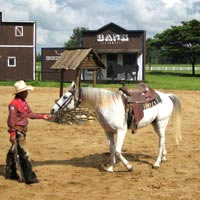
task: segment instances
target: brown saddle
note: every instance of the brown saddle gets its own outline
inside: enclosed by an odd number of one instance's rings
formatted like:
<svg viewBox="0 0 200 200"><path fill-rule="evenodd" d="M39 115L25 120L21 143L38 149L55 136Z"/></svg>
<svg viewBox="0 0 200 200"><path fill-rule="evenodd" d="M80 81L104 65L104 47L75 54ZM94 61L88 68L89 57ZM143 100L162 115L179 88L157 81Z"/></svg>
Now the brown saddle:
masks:
<svg viewBox="0 0 200 200"><path fill-rule="evenodd" d="M127 95L127 103L135 103L144 104L150 102L158 97L157 93L151 88L146 84L145 83L141 83L137 85L136 89L132 90L128 90L126 87L122 87L118 89L120 90Z"/></svg>
<svg viewBox="0 0 200 200"><path fill-rule="evenodd" d="M144 111L143 113L144 108L151 107L150 104L155 105L160 102L156 100L159 98L159 97L157 93L145 83L141 83L136 86L136 89L132 90L129 90L125 87L124 86L118 89L121 91L126 95L124 102L125 102L125 106L126 112L127 112L129 117L128 121L129 121L128 125L128 129L130 126L132 121L134 122L134 126L132 130L133 134L134 133L137 127L138 122L144 117ZM149 106L145 106L145 105L149 105ZM130 119L131 117L131 121L130 123Z"/></svg>

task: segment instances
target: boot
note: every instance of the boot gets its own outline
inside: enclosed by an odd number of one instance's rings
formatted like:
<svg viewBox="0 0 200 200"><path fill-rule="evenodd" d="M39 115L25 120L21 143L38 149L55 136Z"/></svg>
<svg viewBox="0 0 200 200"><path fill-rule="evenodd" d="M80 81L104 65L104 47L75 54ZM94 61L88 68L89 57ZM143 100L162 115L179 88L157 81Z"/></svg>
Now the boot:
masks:
<svg viewBox="0 0 200 200"><path fill-rule="evenodd" d="M15 153L16 153L12 147L14 146L12 146L9 150L6 157L6 173L5 177L6 179L19 180L19 175L18 177L17 171L15 157Z"/></svg>

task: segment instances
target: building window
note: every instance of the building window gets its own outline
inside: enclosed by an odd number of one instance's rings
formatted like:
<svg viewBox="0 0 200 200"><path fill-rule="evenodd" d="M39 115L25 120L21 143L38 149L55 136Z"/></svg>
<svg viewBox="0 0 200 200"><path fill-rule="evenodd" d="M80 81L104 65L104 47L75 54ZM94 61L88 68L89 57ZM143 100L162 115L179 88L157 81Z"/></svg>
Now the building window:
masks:
<svg viewBox="0 0 200 200"><path fill-rule="evenodd" d="M23 26L15 26L15 36L18 37L23 37Z"/></svg>
<svg viewBox="0 0 200 200"><path fill-rule="evenodd" d="M8 57L8 67L16 67L16 57Z"/></svg>

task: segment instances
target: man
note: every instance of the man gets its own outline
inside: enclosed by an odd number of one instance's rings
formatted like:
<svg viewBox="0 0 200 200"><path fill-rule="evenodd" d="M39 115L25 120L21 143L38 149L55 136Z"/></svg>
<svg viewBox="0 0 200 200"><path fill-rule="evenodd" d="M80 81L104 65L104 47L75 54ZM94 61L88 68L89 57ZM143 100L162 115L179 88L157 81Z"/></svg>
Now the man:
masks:
<svg viewBox="0 0 200 200"><path fill-rule="evenodd" d="M9 105L9 113L7 122L8 126L8 131L10 135L10 141L12 145L8 153L7 158L6 178L15 179L19 178L23 181L29 184L31 183L38 182L38 180L25 180L28 179L33 179L32 176L36 177L34 173L33 175L32 168L30 162L28 159L29 152L26 149L26 138L28 122L28 118L33 119L43 119L48 120L52 115L48 114L33 113L26 100L28 95L28 91L32 91L34 88L31 86L27 86L23 80L19 80L14 84L15 90L14 94L15 96ZM18 170L23 174L19 177L15 170L18 168L23 168ZM29 167L31 169L25 169ZM31 176L27 178L26 176Z"/></svg>

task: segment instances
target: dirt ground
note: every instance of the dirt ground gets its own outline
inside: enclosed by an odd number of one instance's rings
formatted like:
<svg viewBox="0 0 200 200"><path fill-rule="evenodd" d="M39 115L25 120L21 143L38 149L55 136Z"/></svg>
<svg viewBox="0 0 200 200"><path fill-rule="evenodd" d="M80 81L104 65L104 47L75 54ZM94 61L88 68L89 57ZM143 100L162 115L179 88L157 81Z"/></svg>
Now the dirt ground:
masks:
<svg viewBox="0 0 200 200"><path fill-rule="evenodd" d="M0 121L0 199L3 200L64 200L88 200L111 200L199 200L200 198L200 95L200 91L163 91L173 93L180 97L182 105L182 134L183 140L180 146L176 146L174 130L171 119L167 129L166 138L166 143L168 152L167 157L168 161L162 164L159 169L152 169L152 165L156 159L158 147L158 139L151 126L139 130L135 135L128 131L122 151L125 156L135 168L132 172L128 172L122 164L118 162L115 173L107 173L102 170L101 164L108 164L109 158L107 141L103 131L97 121L87 123L80 125L63 125L50 122L43 120L29 120L29 130L27 140L27 144L34 169L40 181L38 184L28 185L14 181L5 179L5 160L7 151L10 145L8 139L7 127L8 105L12 98L13 87L0 87L0 106L1 110ZM29 92L28 101L31 107L34 112L48 112L54 103L59 94L59 88L35 88L34 92Z"/></svg>

